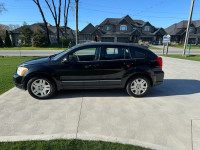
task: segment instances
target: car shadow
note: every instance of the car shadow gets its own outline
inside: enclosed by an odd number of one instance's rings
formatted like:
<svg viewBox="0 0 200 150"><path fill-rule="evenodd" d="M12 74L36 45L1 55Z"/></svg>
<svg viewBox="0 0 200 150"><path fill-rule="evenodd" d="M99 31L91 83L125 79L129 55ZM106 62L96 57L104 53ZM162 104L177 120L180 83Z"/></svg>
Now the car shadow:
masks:
<svg viewBox="0 0 200 150"><path fill-rule="evenodd" d="M152 87L146 97L162 97L167 96L184 95L188 95L198 93L200 93L200 82L199 80L181 79L165 79L163 83L163 84L156 86ZM72 98L91 97L129 97L129 96L124 89L97 89L99 90L93 89L95 90L63 90L58 92L52 99L52 100L55 99Z"/></svg>

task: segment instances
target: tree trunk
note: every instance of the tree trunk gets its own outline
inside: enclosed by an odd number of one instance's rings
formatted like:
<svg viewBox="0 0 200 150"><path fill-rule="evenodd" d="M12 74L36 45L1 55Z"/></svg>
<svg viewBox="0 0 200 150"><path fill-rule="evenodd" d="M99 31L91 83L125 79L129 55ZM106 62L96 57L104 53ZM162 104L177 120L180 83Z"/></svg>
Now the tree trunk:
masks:
<svg viewBox="0 0 200 150"><path fill-rule="evenodd" d="M44 14L40 5L39 0L35 1L36 0L33 0L38 7L43 19L44 24L46 29L47 43L48 44L52 43L50 41L49 35L49 31L48 27Z"/></svg>
<svg viewBox="0 0 200 150"><path fill-rule="evenodd" d="M49 35L49 31L47 23L45 18L44 15L43 11L42 11L40 6L38 6L40 10L40 12L42 16L45 26L46 30L47 42L48 44L52 43L50 41Z"/></svg>
<svg viewBox="0 0 200 150"><path fill-rule="evenodd" d="M67 34L67 30L68 16L69 8L70 4L70 0L68 0L68 4L67 9L66 11L66 0L65 0L65 4L64 15L64 28L66 40L68 35Z"/></svg>
<svg viewBox="0 0 200 150"><path fill-rule="evenodd" d="M59 45L60 37L60 30L58 29L60 29L59 25L56 25L57 33L57 42Z"/></svg>

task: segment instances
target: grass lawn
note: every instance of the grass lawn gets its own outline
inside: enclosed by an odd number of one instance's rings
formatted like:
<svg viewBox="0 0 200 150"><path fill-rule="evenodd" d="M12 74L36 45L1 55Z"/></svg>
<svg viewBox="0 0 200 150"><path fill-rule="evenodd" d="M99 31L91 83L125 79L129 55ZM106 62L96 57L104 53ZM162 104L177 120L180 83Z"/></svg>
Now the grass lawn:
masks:
<svg viewBox="0 0 200 150"><path fill-rule="evenodd" d="M169 55L165 55L163 56L169 57L183 59L196 61L200 61L200 54L195 55L191 55L188 57L183 57L182 55L174 54L171 55L170 53ZM159 55L162 56L164 55Z"/></svg>
<svg viewBox="0 0 200 150"><path fill-rule="evenodd" d="M154 50L162 50L162 49L157 47L151 46L149 46L149 49Z"/></svg>
<svg viewBox="0 0 200 150"><path fill-rule="evenodd" d="M11 57L6 57L0 56L0 86L1 84L0 89L0 95L10 89L14 86L12 77L16 71L16 67L23 62L31 59L37 58L39 57L33 57L35 56L29 57L19 57L15 56Z"/></svg>
<svg viewBox="0 0 200 150"><path fill-rule="evenodd" d="M65 48L53 47L21 47L20 50L66 50L69 48ZM0 50L19 50L19 48L17 47L9 47L11 48L7 47L1 47Z"/></svg>
<svg viewBox="0 0 200 150"><path fill-rule="evenodd" d="M180 45L172 45L174 46L170 45L170 47L180 48L184 48L184 45L182 44L178 44ZM195 45L191 45L191 49L200 49L200 47ZM187 49L189 49L189 45L188 44Z"/></svg>
<svg viewBox="0 0 200 150"><path fill-rule="evenodd" d="M97 141L91 141L73 140L52 140L48 141L32 141L14 142L4 142L0 143L0 149L5 150L150 150L150 149L138 147L139 146L125 145L116 143Z"/></svg>

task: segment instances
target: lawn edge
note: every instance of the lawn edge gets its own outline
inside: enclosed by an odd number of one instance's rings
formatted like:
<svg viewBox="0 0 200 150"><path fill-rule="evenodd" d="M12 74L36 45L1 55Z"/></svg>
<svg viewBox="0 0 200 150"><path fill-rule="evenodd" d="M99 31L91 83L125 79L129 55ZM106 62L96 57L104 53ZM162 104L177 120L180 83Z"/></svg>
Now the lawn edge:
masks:
<svg viewBox="0 0 200 150"><path fill-rule="evenodd" d="M153 149L160 150L169 150L169 148L162 146L146 142L136 140L132 139L121 138L117 137L105 136L90 134L82 134L78 133L77 139L76 137L76 133L73 134L60 134L42 135L29 135L11 136L0 136L0 142L10 142L27 141L39 141L60 140L71 140L75 139L79 140L96 141L112 142L113 143L126 144L136 146L140 146L140 147Z"/></svg>

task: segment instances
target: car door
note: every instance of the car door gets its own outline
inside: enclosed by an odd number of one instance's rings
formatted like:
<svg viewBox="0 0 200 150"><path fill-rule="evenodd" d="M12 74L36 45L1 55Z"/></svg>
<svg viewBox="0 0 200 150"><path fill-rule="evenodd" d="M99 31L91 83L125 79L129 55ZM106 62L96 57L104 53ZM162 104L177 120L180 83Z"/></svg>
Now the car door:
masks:
<svg viewBox="0 0 200 150"><path fill-rule="evenodd" d="M100 65L99 72L101 69L101 73L99 79L99 83L101 86L109 88L110 87L121 87L122 85L122 80L125 74L126 74L127 68L128 70L131 66L132 61L130 61L127 59L125 58L129 57L130 58L129 48L128 47L118 46L105 46L103 47L102 48L100 57L100 61L101 67Z"/></svg>
<svg viewBox="0 0 200 150"><path fill-rule="evenodd" d="M63 63L60 72L60 79L64 88L71 88L69 89L76 88L89 88L94 87L94 88L99 86L99 81L98 83L99 76L98 72L99 62L99 58L101 46L86 46L86 47L82 47L72 51L73 52L69 52L66 56L68 60L68 62L67 63Z"/></svg>

